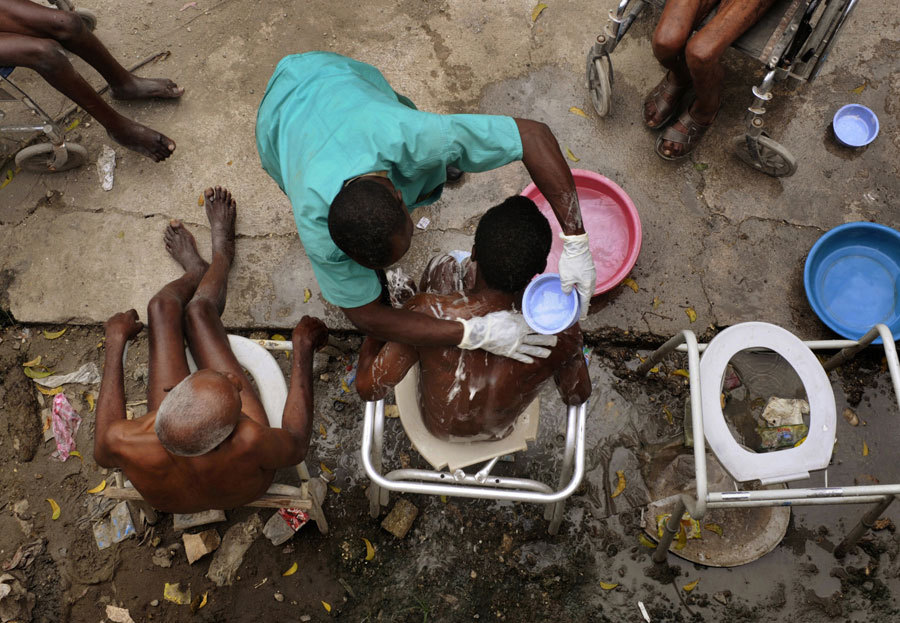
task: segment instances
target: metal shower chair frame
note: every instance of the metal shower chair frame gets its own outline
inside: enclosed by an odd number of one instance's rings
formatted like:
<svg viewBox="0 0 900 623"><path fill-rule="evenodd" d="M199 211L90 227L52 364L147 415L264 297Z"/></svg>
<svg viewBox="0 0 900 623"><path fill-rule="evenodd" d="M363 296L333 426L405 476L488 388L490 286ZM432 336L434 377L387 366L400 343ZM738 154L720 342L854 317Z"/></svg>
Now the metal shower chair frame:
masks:
<svg viewBox="0 0 900 623"><path fill-rule="evenodd" d="M791 176L796 171L797 161L790 151L767 134L763 118L766 104L773 99L772 88L775 82L790 78L797 82L812 82L818 75L837 38L839 32L858 0L777 0L759 22L736 41L732 47L762 62L768 70L760 84L752 87L753 100L745 116L746 128L744 134L736 136L732 142L737 156L748 165L773 177ZM615 10L610 10L608 23L587 54L587 84L595 110L601 118L610 113L613 72L610 55L647 4L662 8L667 0L620 0ZM750 48L746 42L766 36L765 45Z"/></svg>
<svg viewBox="0 0 900 623"><path fill-rule="evenodd" d="M79 167L88 161L87 150L77 143L66 143L66 131L24 91L8 78L14 68L0 68L0 102L20 102L40 119L40 124L24 125L0 125L0 134L30 134L36 132L43 132L50 142L26 146L15 155L16 167L38 173L65 171ZM70 11L78 15L89 30L93 31L97 24L97 16L87 9L76 9L70 0L48 0L61 11ZM0 121L6 115L0 109Z"/></svg>
<svg viewBox="0 0 900 623"><path fill-rule="evenodd" d="M698 343L695 334L689 330L683 330L652 353L637 369L637 374L646 375L663 357L674 351L687 352L688 356L692 426L694 433L694 460L697 494L681 494L675 509L664 524L663 536L659 540L653 556L654 562L663 562L673 539L680 528L680 521L685 510L695 519L700 520L709 509L772 506L846 504L874 504L837 547L833 554L841 559L872 526L874 522L900 493L900 484L859 485L843 487L829 487L827 467L824 471L825 486L789 489L712 492L708 490L706 463L706 443L701 402L701 382L710 382L700 378L700 355L707 345ZM879 323L858 340L827 340L802 342L811 350L840 350L822 365L826 373L843 364L869 345L878 337L882 338L885 355L897 402L900 408L900 364L893 335L886 325Z"/></svg>
<svg viewBox="0 0 900 623"><path fill-rule="evenodd" d="M580 485L585 472L585 423L588 402L567 408L566 436L558 488L555 490L545 483L527 478L500 476L491 473L501 457L490 458L476 473L468 473L461 468L454 471L421 469L399 469L383 474L384 400L366 402L361 449L363 466L372 483L369 488L370 517L377 518L382 506L388 504L390 491L442 496L450 496L542 504L546 505L544 516L549 522L548 533L557 534L563 517L565 501Z"/></svg>

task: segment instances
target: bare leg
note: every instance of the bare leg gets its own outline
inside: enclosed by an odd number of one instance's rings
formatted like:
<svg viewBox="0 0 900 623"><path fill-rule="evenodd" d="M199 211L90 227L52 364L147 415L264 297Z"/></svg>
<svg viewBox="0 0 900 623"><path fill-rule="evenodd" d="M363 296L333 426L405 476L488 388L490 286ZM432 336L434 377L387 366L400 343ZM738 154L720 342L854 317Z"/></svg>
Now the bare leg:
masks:
<svg viewBox="0 0 900 623"><path fill-rule="evenodd" d="M758 21L775 0L723 0L716 15L698 32L688 41L684 54L686 63L696 92L696 98L690 108L689 113L696 123L706 126L713 123L721 103L722 82L725 74L720 60L726 49L741 35ZM670 141L663 141L661 148L666 155L676 157L684 153L684 144ZM683 124L676 122L673 127L682 133L687 131Z"/></svg>
<svg viewBox="0 0 900 623"><path fill-rule="evenodd" d="M242 412L248 417L268 427L268 419L260 400L248 378L231 350L226 332L220 317L225 305L228 275L234 258L236 202L227 190L217 187L205 190L207 216L210 222L213 254L211 263L186 309L186 331L188 342L199 368L233 373L241 382Z"/></svg>
<svg viewBox="0 0 900 623"><path fill-rule="evenodd" d="M184 350L183 312L185 306L192 296L208 266L198 253L194 238L180 221L172 220L164 233L165 246L170 255L179 262L186 272L181 277L165 285L148 303L149 345L148 411L156 410L168 391L186 377L189 372Z"/></svg>
<svg viewBox="0 0 900 623"><path fill-rule="evenodd" d="M78 15L71 12L41 6L29 0L0 0L0 32L10 33L55 40L68 50L78 55L92 66L108 81L115 99L178 98L184 91L169 79L148 79L135 76L126 70L110 53L97 37L86 28Z"/></svg>

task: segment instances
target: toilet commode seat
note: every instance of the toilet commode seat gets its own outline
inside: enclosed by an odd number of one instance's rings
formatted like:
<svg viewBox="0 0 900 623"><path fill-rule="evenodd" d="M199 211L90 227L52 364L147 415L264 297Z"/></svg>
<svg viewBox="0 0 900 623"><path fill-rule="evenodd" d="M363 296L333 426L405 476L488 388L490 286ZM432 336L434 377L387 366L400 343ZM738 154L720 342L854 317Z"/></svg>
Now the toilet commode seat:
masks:
<svg viewBox="0 0 900 623"><path fill-rule="evenodd" d="M283 412L288 393L287 386L284 376L274 357L262 346L247 338L235 335L228 335L231 350L242 367L246 369L256 384L259 396L265 410L270 426L274 428L281 428ZM185 348L186 356L189 368L192 373L196 371L197 367L189 349Z"/></svg>
<svg viewBox="0 0 900 623"><path fill-rule="evenodd" d="M810 471L823 469L830 463L835 437L836 413L834 395L827 375L812 351L797 337L781 327L761 322L747 322L725 329L709 343L700 361L701 399L704 431L707 442L721 464L737 482L746 482L759 479L763 485L807 478ZM727 365L738 352L753 348L765 348L777 353L791 365L799 377L806 393L810 409L810 423L808 437L797 447L759 454L751 452L739 445L726 424L720 400L722 381Z"/></svg>

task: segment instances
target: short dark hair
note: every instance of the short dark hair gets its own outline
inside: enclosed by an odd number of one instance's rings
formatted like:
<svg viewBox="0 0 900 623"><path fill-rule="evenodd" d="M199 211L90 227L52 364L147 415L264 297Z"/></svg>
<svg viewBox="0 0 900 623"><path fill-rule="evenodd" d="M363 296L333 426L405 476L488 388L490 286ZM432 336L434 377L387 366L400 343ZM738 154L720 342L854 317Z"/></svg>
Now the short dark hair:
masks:
<svg viewBox="0 0 900 623"><path fill-rule="evenodd" d="M474 251L477 269L491 288L512 293L523 289L535 275L544 271L552 240L551 228L547 220L532 200L522 196L513 196L487 211L480 220L475 235Z"/></svg>
<svg viewBox="0 0 900 623"><path fill-rule="evenodd" d="M343 188L332 201L329 212L328 221L329 232L336 245L350 257L368 266L381 268L390 264L392 260L392 237L403 230L406 217L402 204L390 190L382 184L372 180L360 179L352 182Z"/></svg>

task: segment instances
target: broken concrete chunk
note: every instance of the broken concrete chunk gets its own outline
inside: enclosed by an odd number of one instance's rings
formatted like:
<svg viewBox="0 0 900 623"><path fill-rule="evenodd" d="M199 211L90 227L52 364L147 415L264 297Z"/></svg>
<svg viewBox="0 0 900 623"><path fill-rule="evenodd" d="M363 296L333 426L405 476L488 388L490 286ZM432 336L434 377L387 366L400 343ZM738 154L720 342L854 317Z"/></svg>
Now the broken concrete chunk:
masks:
<svg viewBox="0 0 900 623"><path fill-rule="evenodd" d="M185 551L189 564L193 564L193 562L214 551L219 547L221 540L216 529L210 529L196 534L183 534L183 540Z"/></svg>
<svg viewBox="0 0 900 623"><path fill-rule="evenodd" d="M390 512L381 523L382 527L389 532L398 538L404 538L410 529L418 513L418 508L406 499L399 498Z"/></svg>
<svg viewBox="0 0 900 623"><path fill-rule="evenodd" d="M106 607L106 616L112 623L135 623L128 610L125 608L108 605Z"/></svg>
<svg viewBox="0 0 900 623"><path fill-rule="evenodd" d="M153 564L160 567L167 568L171 567L172 563L173 552L170 552L167 548L161 547L156 549L151 559Z"/></svg>
<svg viewBox="0 0 900 623"><path fill-rule="evenodd" d="M183 531L190 528L218 522L222 522L226 520L226 516L223 510L210 510L201 512L188 514L173 514L173 529L176 531Z"/></svg>
<svg viewBox="0 0 900 623"><path fill-rule="evenodd" d="M226 533L219 548L215 554L206 577L215 583L219 587L232 584L246 552L262 530L262 523L258 512L244 522L233 525Z"/></svg>
<svg viewBox="0 0 900 623"><path fill-rule="evenodd" d="M31 621L31 614L36 602L35 594L28 592L18 578L8 573L4 573L0 578L0 621L6 622L11 621Z"/></svg>

